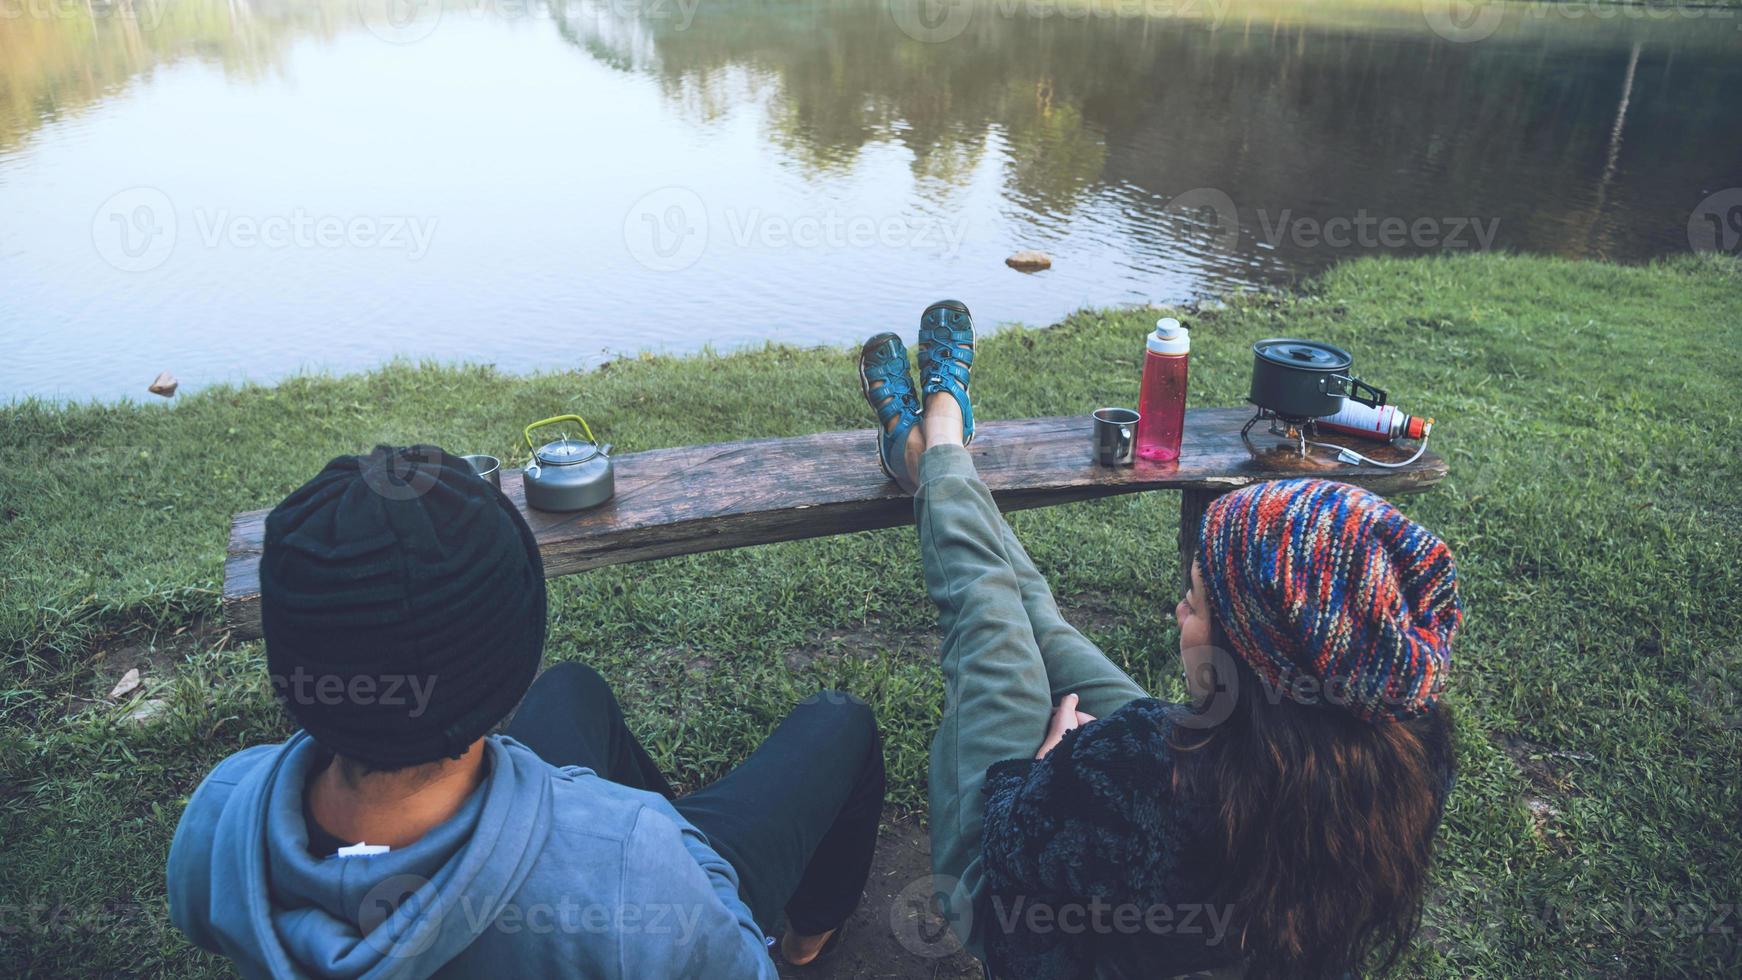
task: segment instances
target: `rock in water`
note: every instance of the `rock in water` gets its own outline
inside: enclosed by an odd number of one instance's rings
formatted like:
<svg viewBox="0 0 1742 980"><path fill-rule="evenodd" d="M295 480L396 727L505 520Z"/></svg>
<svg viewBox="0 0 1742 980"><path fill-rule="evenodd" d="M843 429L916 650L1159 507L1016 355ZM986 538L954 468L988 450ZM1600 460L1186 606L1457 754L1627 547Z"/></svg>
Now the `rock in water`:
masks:
<svg viewBox="0 0 1742 980"><path fill-rule="evenodd" d="M1038 271L1050 268L1052 264L1051 258L1043 252L1032 250L1021 250L1012 255L1005 260L1008 266L1019 271L1030 272Z"/></svg>
<svg viewBox="0 0 1742 980"><path fill-rule="evenodd" d="M160 373L148 388L149 392L168 398L173 397L179 385L179 381L170 373L166 371Z"/></svg>

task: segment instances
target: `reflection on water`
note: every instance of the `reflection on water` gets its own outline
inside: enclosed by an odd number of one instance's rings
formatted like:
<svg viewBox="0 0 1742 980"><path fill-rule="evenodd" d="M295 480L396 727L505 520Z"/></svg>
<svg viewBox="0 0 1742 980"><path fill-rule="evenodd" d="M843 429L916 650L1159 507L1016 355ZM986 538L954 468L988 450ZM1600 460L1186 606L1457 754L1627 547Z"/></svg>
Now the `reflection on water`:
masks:
<svg viewBox="0 0 1742 980"><path fill-rule="evenodd" d="M1689 248L1689 218L1708 196L1742 183L1742 142L1728 97L1742 88L1742 11L1595 13L1590 7L1276 0L846 0L841 3L662 0L454 0L439 8L389 0L135 0L130 7L72 0L0 0L0 322L15 368L0 396L115 397L138 392L162 368L196 385L245 377L267 381L304 366L357 369L398 354L493 361L514 369L595 363L610 352L732 346L762 338L838 343L910 322L927 300L955 294L990 321L1048 322L1080 305L1174 300L1242 285L1291 282L1356 254L1490 247L1633 261ZM1028 277L1001 264L1020 247L1051 252L1054 269Z"/></svg>

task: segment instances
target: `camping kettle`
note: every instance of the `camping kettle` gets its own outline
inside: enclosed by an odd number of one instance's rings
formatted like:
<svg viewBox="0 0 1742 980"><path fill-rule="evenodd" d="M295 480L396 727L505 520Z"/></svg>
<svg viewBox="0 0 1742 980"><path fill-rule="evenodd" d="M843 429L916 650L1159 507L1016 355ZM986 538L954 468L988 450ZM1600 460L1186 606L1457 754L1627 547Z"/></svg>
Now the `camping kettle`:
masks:
<svg viewBox="0 0 1742 980"><path fill-rule="evenodd" d="M553 512L571 512L598 506L611 498L614 492L613 464L609 456L611 445L599 445L587 423L579 415L565 415L546 419L527 426L523 433L534 458L523 470L523 484L526 503L531 508ZM535 429L569 421L578 422L588 438L584 440L567 437L540 446L534 443L532 434Z"/></svg>

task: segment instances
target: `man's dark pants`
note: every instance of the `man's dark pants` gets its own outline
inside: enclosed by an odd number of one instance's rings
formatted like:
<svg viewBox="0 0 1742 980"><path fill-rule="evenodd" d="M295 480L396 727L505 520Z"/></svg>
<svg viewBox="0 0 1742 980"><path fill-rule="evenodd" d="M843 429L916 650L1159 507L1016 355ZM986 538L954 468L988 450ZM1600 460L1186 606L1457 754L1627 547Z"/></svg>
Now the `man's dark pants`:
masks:
<svg viewBox="0 0 1742 980"><path fill-rule="evenodd" d="M792 930L813 935L840 926L858 903L867 879L876 843L885 787L883 751L871 710L862 701L840 692L824 691L799 704L744 763L706 787L672 802L738 872L741 896L765 934L774 935L783 908ZM626 723L609 685L595 670L575 662L555 663L537 678L504 732L555 766L584 766L617 783L674 798L671 787Z"/></svg>

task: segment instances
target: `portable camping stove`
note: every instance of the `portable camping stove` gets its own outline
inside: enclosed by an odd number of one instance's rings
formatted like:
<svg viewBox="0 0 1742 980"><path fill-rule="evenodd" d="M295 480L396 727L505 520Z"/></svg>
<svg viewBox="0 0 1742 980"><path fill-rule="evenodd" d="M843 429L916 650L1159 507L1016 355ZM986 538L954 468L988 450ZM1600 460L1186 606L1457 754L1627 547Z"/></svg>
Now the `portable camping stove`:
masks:
<svg viewBox="0 0 1742 980"><path fill-rule="evenodd" d="M1253 417L1245 423L1241 431L1242 440L1247 439L1250 431L1259 421L1269 421L1269 433L1278 437L1296 442L1301 456L1306 458L1308 449L1307 430L1316 421L1311 417L1281 415L1267 408L1259 407Z"/></svg>

